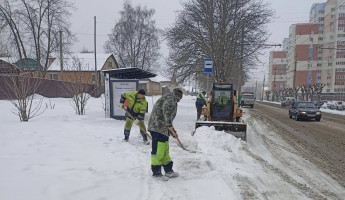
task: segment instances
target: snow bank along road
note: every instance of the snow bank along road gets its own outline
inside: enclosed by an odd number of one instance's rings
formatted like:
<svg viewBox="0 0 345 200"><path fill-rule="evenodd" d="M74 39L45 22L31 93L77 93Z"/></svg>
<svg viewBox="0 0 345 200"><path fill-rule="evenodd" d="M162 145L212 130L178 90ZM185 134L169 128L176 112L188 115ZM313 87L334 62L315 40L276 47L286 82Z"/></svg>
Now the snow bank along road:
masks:
<svg viewBox="0 0 345 200"><path fill-rule="evenodd" d="M313 163L345 188L345 116L336 115L324 113L320 122L312 121L297 121L288 118L288 110L282 108L278 105L261 102L255 104L254 109L246 109L254 119L259 121L265 124L277 134L286 142L294 148L294 153ZM267 136L263 136L263 140L269 147L272 142ZM247 123L251 123L250 119Z"/></svg>

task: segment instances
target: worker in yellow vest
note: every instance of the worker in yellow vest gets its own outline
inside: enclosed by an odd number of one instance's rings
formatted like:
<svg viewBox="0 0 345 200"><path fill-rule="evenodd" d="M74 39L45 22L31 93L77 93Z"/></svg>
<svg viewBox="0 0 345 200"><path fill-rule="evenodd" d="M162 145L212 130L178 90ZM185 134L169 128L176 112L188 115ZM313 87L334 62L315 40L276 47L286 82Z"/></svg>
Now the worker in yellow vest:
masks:
<svg viewBox="0 0 345 200"><path fill-rule="evenodd" d="M125 126L124 131L125 138L123 140L128 141L132 125L134 123L139 126L141 135L143 136L143 140L145 144L149 144L148 139L147 141L146 128L144 123L145 113L146 113L148 108L148 104L145 98L145 90L141 89L138 91L130 91L125 93L121 95L120 103L120 107L124 109L124 103L127 99L128 101L128 105L126 109L132 116L135 120L131 119L131 117L126 114L127 117Z"/></svg>

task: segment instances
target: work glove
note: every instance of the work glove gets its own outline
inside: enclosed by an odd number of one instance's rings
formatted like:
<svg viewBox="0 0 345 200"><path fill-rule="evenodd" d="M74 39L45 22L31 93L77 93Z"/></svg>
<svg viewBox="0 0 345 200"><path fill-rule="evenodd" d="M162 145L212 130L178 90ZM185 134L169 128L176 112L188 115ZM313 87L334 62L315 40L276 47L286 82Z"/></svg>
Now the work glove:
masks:
<svg viewBox="0 0 345 200"><path fill-rule="evenodd" d="M137 119L135 119L134 124L139 125L139 120Z"/></svg>
<svg viewBox="0 0 345 200"><path fill-rule="evenodd" d="M174 138L178 138L178 135L176 131L173 126L171 126L168 128L172 134L173 139Z"/></svg>
<svg viewBox="0 0 345 200"><path fill-rule="evenodd" d="M124 104L122 103L121 103L118 105L122 108L124 108Z"/></svg>

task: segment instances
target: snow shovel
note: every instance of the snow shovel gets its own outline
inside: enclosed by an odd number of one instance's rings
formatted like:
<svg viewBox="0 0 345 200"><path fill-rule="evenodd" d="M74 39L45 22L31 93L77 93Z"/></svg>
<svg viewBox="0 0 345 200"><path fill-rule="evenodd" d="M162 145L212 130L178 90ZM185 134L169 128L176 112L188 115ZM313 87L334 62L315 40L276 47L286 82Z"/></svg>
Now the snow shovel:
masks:
<svg viewBox="0 0 345 200"><path fill-rule="evenodd" d="M192 153L196 153L198 151L193 151L185 148L179 139L180 138L174 138L177 140L178 144L178 146L182 148L183 150L188 151ZM171 131L175 134L177 133L173 130L168 129Z"/></svg>
<svg viewBox="0 0 345 200"><path fill-rule="evenodd" d="M133 120L135 120L133 116L126 110L128 109L123 108L128 116ZM148 137L152 140L152 137L145 131L147 130L141 129L141 128L139 125L140 130L144 132L147 136Z"/></svg>

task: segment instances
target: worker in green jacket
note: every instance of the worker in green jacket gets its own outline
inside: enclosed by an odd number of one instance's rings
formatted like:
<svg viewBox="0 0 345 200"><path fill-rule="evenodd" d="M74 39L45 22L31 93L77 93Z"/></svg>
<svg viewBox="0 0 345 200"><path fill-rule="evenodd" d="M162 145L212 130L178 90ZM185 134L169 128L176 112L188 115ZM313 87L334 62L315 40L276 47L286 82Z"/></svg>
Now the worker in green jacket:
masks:
<svg viewBox="0 0 345 200"><path fill-rule="evenodd" d="M228 105L229 98L225 95L225 92L221 92L219 97L217 99L217 104L223 106Z"/></svg>
<svg viewBox="0 0 345 200"><path fill-rule="evenodd" d="M195 103L197 110L197 120L199 120L202 113L202 107L205 106L206 106L206 101L205 96L206 92L204 91L203 91L197 95L197 98Z"/></svg>
<svg viewBox="0 0 345 200"><path fill-rule="evenodd" d="M126 109L132 116L135 120L131 119L131 117L126 114L127 117L126 120L124 131L125 138L123 140L128 141L132 125L134 123L139 126L141 135L142 135L144 143L149 144L148 139L147 141L146 128L144 123L145 113L146 113L148 108L148 104L145 98L145 90L141 89L138 91L133 91L127 92L121 95L120 103L120 107ZM124 103L127 99L128 100L128 104L127 108L124 107Z"/></svg>

